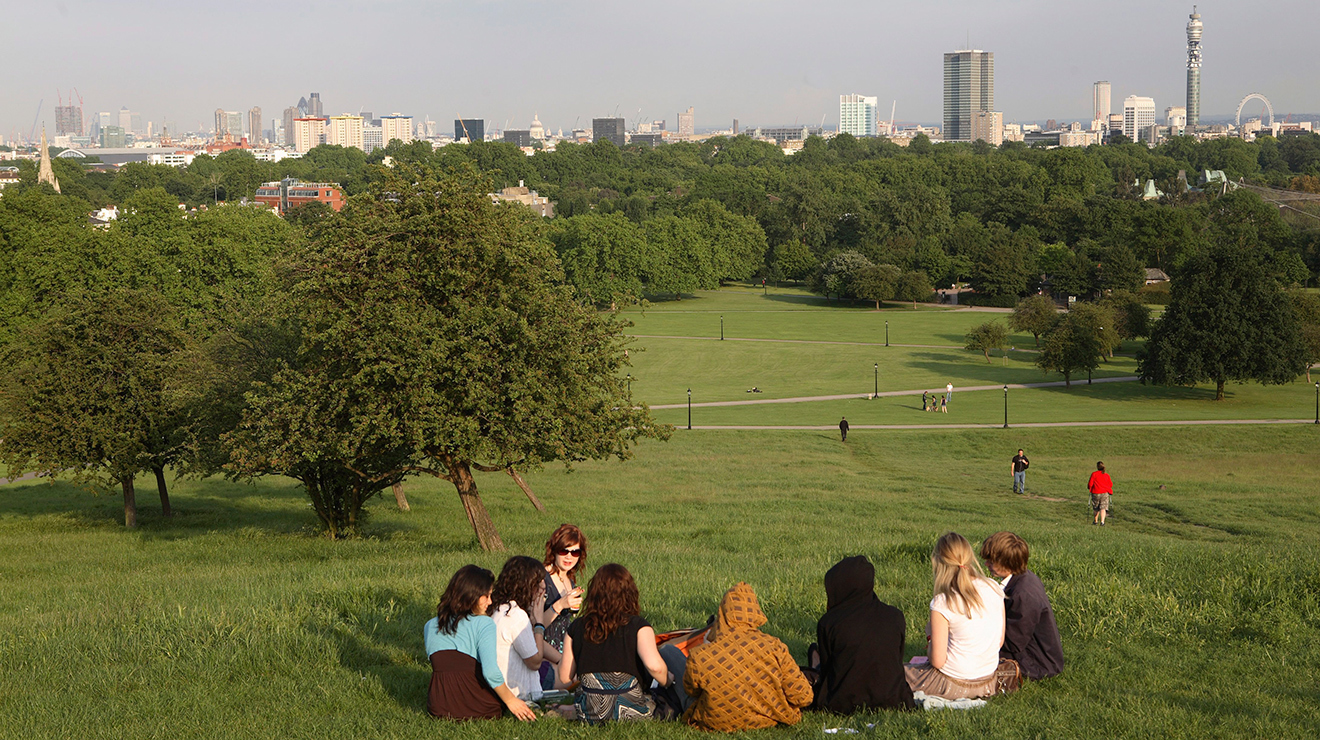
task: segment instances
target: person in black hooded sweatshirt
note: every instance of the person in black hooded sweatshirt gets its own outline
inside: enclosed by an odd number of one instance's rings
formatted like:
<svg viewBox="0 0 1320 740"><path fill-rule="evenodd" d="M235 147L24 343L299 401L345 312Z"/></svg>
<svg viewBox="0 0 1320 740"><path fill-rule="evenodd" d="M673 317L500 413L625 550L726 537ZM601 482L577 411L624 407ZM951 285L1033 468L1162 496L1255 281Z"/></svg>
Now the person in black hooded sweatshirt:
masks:
<svg viewBox="0 0 1320 740"><path fill-rule="evenodd" d="M827 572L824 581L827 598L827 611L819 620L817 628L819 662L813 709L848 714L862 709L879 708L912 709L915 705L904 671L905 618L900 610L879 600L874 591L875 569L865 556L853 556L840 561Z"/></svg>

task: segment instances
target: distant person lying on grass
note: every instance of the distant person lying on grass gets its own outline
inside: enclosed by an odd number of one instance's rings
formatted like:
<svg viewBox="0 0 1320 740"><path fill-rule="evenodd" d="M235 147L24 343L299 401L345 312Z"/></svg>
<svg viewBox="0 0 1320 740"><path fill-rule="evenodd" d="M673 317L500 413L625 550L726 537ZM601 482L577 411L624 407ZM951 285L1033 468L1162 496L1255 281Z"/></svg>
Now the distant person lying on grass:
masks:
<svg viewBox="0 0 1320 740"><path fill-rule="evenodd" d="M801 709L811 704L813 697L811 686L782 642L758 629L767 621L750 586L738 582L722 599L715 622L703 644L693 648L687 661L683 681L684 692L690 699L690 705L683 718L687 723L700 729L728 732L797 724L801 719Z"/></svg>
<svg viewBox="0 0 1320 740"><path fill-rule="evenodd" d="M535 720L535 713L506 686L497 658L495 622L486 613L491 603L491 594L495 579L491 572L474 565L465 565L453 575L439 603L436 616L424 625L425 648L433 670L428 692L428 711L432 716L452 719L499 718L504 706L518 718L526 721Z"/></svg>
<svg viewBox="0 0 1320 740"><path fill-rule="evenodd" d="M879 600L874 591L875 571L866 556L853 556L842 560L831 568L823 578L828 608L817 624L817 643L808 648L808 665L818 672L812 709L845 714L876 708L915 708L912 693L906 681L903 666L905 619L900 610Z"/></svg>
<svg viewBox="0 0 1320 740"><path fill-rule="evenodd" d="M674 679L658 652L654 630L640 614L638 588L632 576L623 565L609 563L598 569L592 577L587 590L583 617L574 621L568 628L563 657L559 664L558 674L560 685L569 686L580 680L575 706L577 718L592 724L613 720L650 719L657 708L649 690L652 678L662 687L672 687Z"/></svg>
<svg viewBox="0 0 1320 740"><path fill-rule="evenodd" d="M969 542L957 533L949 532L939 538L932 554L934 597L930 603L930 622L928 628L930 647L927 663L912 662L904 668L911 690L947 699L984 697L996 694L999 689L996 673L1000 665L999 651L1004 639L1005 621L1004 593L997 584L983 575Z"/></svg>
<svg viewBox="0 0 1320 740"><path fill-rule="evenodd" d="M980 554L992 573L1004 579L1001 585L1005 594L1006 623L1004 643L999 656L1017 661L1026 677L1037 680L1060 674L1064 666L1061 641L1051 604L1039 577L1028 568L1029 548L1023 539L1010 532L997 532L981 543Z"/></svg>

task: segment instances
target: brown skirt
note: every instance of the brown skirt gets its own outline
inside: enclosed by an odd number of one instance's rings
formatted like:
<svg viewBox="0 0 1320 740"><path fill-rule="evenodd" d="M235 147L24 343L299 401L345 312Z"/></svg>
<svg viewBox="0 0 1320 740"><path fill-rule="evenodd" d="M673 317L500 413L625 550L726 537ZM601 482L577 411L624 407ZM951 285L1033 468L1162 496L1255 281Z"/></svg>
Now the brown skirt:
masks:
<svg viewBox="0 0 1320 740"><path fill-rule="evenodd" d="M429 655L433 671L430 682L428 696L428 712L435 717L455 719L495 719L501 716L503 708L502 702L481 676L481 666L476 659L456 650L441 650Z"/></svg>
<svg viewBox="0 0 1320 740"><path fill-rule="evenodd" d="M997 671L985 677L971 680L956 679L927 664L904 666L906 679L913 692L921 691L927 695L950 699L991 697L999 693L1007 693L1017 690L1020 680L1020 672L1016 663L1010 660L1001 659Z"/></svg>

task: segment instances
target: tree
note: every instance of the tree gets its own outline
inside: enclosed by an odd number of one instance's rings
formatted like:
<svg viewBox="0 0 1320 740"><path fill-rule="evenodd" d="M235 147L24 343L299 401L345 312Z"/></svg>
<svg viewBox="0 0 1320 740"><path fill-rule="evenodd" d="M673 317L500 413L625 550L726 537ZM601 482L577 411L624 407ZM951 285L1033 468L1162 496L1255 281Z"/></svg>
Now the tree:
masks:
<svg viewBox="0 0 1320 740"><path fill-rule="evenodd" d="M1058 319L1058 313L1054 303L1047 295L1035 294L1018 302L1009 318L1009 326L1014 331L1032 333L1036 347L1040 347L1040 336L1048 331Z"/></svg>
<svg viewBox="0 0 1320 740"><path fill-rule="evenodd" d="M775 249L773 266L775 273L785 280L802 280L807 278L817 266L817 260L806 245L799 240L795 239L778 245Z"/></svg>
<svg viewBox="0 0 1320 740"><path fill-rule="evenodd" d="M880 302L893 297L898 279L901 275L897 267L888 264L876 266L874 265L860 269L857 273L853 282L853 292L857 298L875 302L876 310L880 310Z"/></svg>
<svg viewBox="0 0 1320 740"><path fill-rule="evenodd" d="M894 297L900 300L912 301L914 311L917 301L922 301L930 298L934 290L925 272L913 270L902 273L897 280Z"/></svg>
<svg viewBox="0 0 1320 740"><path fill-rule="evenodd" d="M1295 314L1300 327L1301 339L1306 351L1305 362L1307 383L1312 382L1311 375L1311 366L1320 362L1320 296L1299 290L1293 290L1288 293Z"/></svg>
<svg viewBox="0 0 1320 740"><path fill-rule="evenodd" d="M557 220L549 235L559 255L566 277L585 301L595 305L606 305L640 298L644 290L642 279L653 256L641 229L622 214L617 212L608 214L587 214Z"/></svg>
<svg viewBox="0 0 1320 740"><path fill-rule="evenodd" d="M1098 367L1107 352L1111 349L1114 336L1112 317L1097 305L1088 303L1079 303L1058 319L1055 324L1045 335L1045 340L1035 363L1045 372L1057 372L1064 375L1066 385L1070 387L1072 374L1083 371L1089 373Z"/></svg>
<svg viewBox="0 0 1320 740"><path fill-rule="evenodd" d="M0 457L13 476L30 470L53 476L66 473L95 489L122 488L126 527L138 526L134 480L139 471L155 471L164 515L171 513L163 472L164 463L181 449L187 440L179 408L170 401L169 383L175 373L185 337L174 324L168 304L155 295L121 288L77 292L39 321L26 327L4 353L4 392L0 395L3 423Z"/></svg>
<svg viewBox="0 0 1320 740"><path fill-rule="evenodd" d="M1189 385L1212 380L1216 385L1215 400L1223 400L1225 381L1255 381L1265 384L1280 384L1292 381L1304 372L1306 354L1296 313L1276 278L1270 274L1258 249L1232 241L1220 241L1189 258L1172 280L1170 302L1162 317L1157 321L1139 359L1138 368L1142 381L1163 385Z"/></svg>
<svg viewBox="0 0 1320 740"><path fill-rule="evenodd" d="M354 197L339 215L324 220L289 270L288 313L304 326L297 367L292 364L250 395L252 406L235 438L235 466L251 474L282 472L299 475L314 503L343 504L345 533L357 527L363 502L409 475L431 475L453 484L482 548L504 547L480 497L473 471L506 472L521 483L519 472L548 462L629 457L631 445L641 437L665 437L669 433L631 400L620 374L627 361L622 321L578 303L538 225L526 211L493 206L486 195L491 185L468 170L441 178L428 168L398 165L366 195Z"/></svg>
<svg viewBox="0 0 1320 740"><path fill-rule="evenodd" d="M853 289L854 280L861 271L874 265L866 257L855 251L843 251L833 256L821 266L814 280L814 289L828 296L833 295L840 298L854 296Z"/></svg>
<svg viewBox="0 0 1320 740"><path fill-rule="evenodd" d="M1108 307L1113 314L1115 327L1120 339L1130 339L1149 336L1151 324L1151 309L1142 303L1138 295L1130 291L1116 290L1101 301L1101 305Z"/></svg>
<svg viewBox="0 0 1320 740"><path fill-rule="evenodd" d="M983 352L988 364L990 362L990 350L997 349L1004 353L1006 365L1006 349L1009 330L1002 324L996 321L989 321L973 328L965 334L965 349Z"/></svg>

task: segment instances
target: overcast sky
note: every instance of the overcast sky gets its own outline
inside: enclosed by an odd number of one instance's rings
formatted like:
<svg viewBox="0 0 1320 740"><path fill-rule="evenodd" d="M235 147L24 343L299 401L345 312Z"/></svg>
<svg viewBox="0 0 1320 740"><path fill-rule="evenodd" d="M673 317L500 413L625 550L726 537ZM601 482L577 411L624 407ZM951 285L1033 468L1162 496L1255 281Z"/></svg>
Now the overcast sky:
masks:
<svg viewBox="0 0 1320 740"><path fill-rule="evenodd" d="M85 117L126 106L158 124L166 118L175 130L211 130L214 109L243 110L260 105L267 123L312 90L321 93L327 115L364 110L430 117L449 129L455 116L485 118L489 128L526 128L536 112L549 131L589 126L591 118L616 114L632 121L664 118L673 129L677 112L695 105L697 129L720 127L803 123L837 125L839 93L877 95L883 120L895 100L899 122L938 122L942 115L942 53L970 46L996 54L996 104L1007 121L1091 119L1091 82L1109 79L1116 112L1130 93L1152 96L1158 109L1185 103L1185 27L1192 4L1165 0L1027 2L1020 0L795 1L667 0L636 2L505 0L333 0L206 3L150 0L0 0L5 36L6 77L0 88L0 136L28 130L43 97L41 117L53 136L56 93L75 86L83 96ZM1269 4L1216 1L1200 3L1205 31L1202 117L1233 115L1240 98L1255 90L1270 98L1278 115L1320 111L1315 31L1320 22L1320 1L1278 0Z"/></svg>

